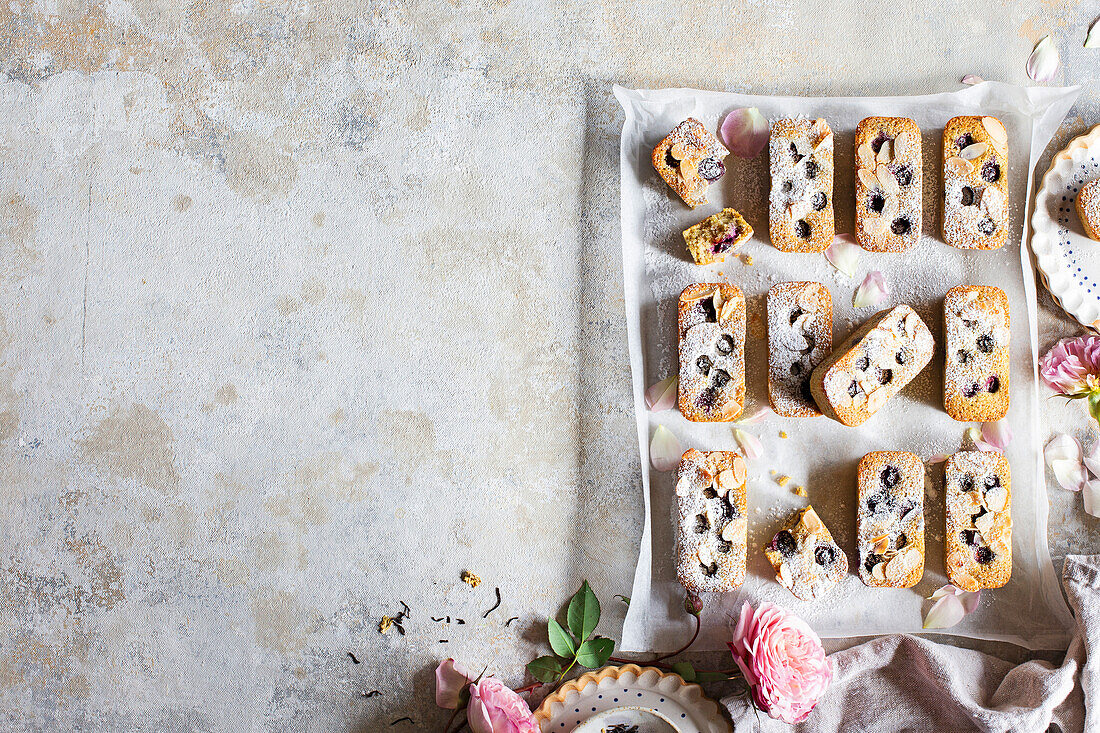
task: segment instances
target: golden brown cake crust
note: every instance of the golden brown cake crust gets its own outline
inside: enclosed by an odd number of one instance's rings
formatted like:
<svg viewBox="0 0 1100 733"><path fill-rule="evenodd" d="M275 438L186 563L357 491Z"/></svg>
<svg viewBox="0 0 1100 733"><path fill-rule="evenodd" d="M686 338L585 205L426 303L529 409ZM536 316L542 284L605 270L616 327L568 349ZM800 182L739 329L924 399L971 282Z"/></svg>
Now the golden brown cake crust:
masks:
<svg viewBox="0 0 1100 733"><path fill-rule="evenodd" d="M766 556L776 572L778 582L802 600L809 601L820 597L844 577L848 571L847 557L835 542L831 534L811 505L792 515L784 526L763 549Z"/></svg>
<svg viewBox="0 0 1100 733"><path fill-rule="evenodd" d="M920 129L913 119L898 117L867 117L860 122L856 130L855 230L858 241L865 250L879 252L903 252L919 241L922 227L922 158Z"/></svg>
<svg viewBox="0 0 1100 733"><path fill-rule="evenodd" d="M731 208L726 208L683 231L685 243L696 264L706 265L724 261L727 255L739 249L753 234L753 229L739 212Z"/></svg>
<svg viewBox="0 0 1100 733"><path fill-rule="evenodd" d="M711 182L718 180L725 171L723 161L729 152L699 120L689 117L679 124L654 148L651 159L654 168L670 187L692 208L708 203L707 191ZM703 176L708 170L715 171L718 176L709 180ZM678 161L675 167L668 164L670 158Z"/></svg>
<svg viewBox="0 0 1100 733"><path fill-rule="evenodd" d="M998 119L988 116L961 116L950 119L943 131L944 196L943 236L947 243L958 248L987 250L1003 247L1007 241L1009 204L1008 189L1008 153L1007 134L1003 125Z"/></svg>
<svg viewBox="0 0 1100 733"><path fill-rule="evenodd" d="M866 585L874 587L910 588L922 579L925 560L923 497L925 482L924 465L912 452L871 452L859 461L857 483L857 541L860 577Z"/></svg>
<svg viewBox="0 0 1100 733"><path fill-rule="evenodd" d="M814 372L811 378L811 391L821 412L847 426L860 425L878 411L922 370L932 358L934 340L927 326L910 306L903 304L874 316L847 338Z"/></svg>
<svg viewBox="0 0 1100 733"><path fill-rule="evenodd" d="M696 283L685 288L678 302L679 368L678 406L685 419L696 422L726 422L736 420L743 410L745 390L745 371L744 360L746 313L745 300L741 290L730 283Z"/></svg>
<svg viewBox="0 0 1100 733"><path fill-rule="evenodd" d="M676 492L678 515L677 568L679 582L694 593L731 591L743 584L746 570L747 522L746 467L743 459L734 452L718 451L703 452L691 448L683 454L679 465Z"/></svg>
<svg viewBox="0 0 1100 733"><path fill-rule="evenodd" d="M1007 296L1000 288L989 286L959 286L950 290L944 299L945 360L944 401L946 412L957 421L998 421L1008 413L1010 395L1010 316Z"/></svg>
<svg viewBox="0 0 1100 733"><path fill-rule="evenodd" d="M1100 241L1100 179L1087 182L1080 190L1075 200L1075 208L1086 235L1092 239Z"/></svg>
<svg viewBox="0 0 1100 733"><path fill-rule="evenodd" d="M779 250L789 252L821 252L832 244L835 230L833 204L834 166L833 133L824 119L784 118L772 122L769 148L771 181L769 216L769 231L772 244ZM804 228L801 236L798 229L804 224Z"/></svg>
<svg viewBox="0 0 1100 733"><path fill-rule="evenodd" d="M770 288L767 298L767 324L769 365L768 388L770 404L777 414L787 417L812 417L821 415L809 391L808 383L814 368L828 356L832 349L832 311L831 294L825 286L817 282L800 281L780 283Z"/></svg>
<svg viewBox="0 0 1100 733"><path fill-rule="evenodd" d="M1011 477L1008 463L1003 454L995 452L963 451L950 456L945 464L946 521L945 550L945 569L949 579L956 587L969 591L1001 587L1010 580L1012 569L1011 520Z"/></svg>

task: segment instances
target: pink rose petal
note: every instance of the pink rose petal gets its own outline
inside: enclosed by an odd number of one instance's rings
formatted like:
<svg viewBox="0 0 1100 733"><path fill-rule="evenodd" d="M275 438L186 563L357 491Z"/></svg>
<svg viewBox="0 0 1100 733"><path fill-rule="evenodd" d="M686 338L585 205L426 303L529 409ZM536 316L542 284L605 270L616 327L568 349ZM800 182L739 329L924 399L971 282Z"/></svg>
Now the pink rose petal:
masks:
<svg viewBox="0 0 1100 733"><path fill-rule="evenodd" d="M962 601L954 593L948 593L939 598L926 615L923 624L923 629L942 629L951 627L957 624L966 614Z"/></svg>
<svg viewBox="0 0 1100 733"><path fill-rule="evenodd" d="M1082 452L1079 444L1075 438L1063 433L1059 433L1054 435L1044 448L1044 457L1048 464L1058 460L1066 460L1080 462L1082 458Z"/></svg>
<svg viewBox="0 0 1100 733"><path fill-rule="evenodd" d="M857 308L877 306L890 292L881 271L871 271L866 277L863 282L856 291L853 304Z"/></svg>
<svg viewBox="0 0 1100 733"><path fill-rule="evenodd" d="M1089 30L1084 44L1084 48L1095 48L1100 47L1100 20L1096 20L1092 25Z"/></svg>
<svg viewBox="0 0 1100 733"><path fill-rule="evenodd" d="M961 83L968 85L975 85L983 82L984 80L979 76L972 74L967 74L961 79Z"/></svg>
<svg viewBox="0 0 1100 733"><path fill-rule="evenodd" d="M1076 492L1081 490L1087 481L1087 475L1081 463L1067 460L1057 460L1049 464L1060 486L1064 489Z"/></svg>
<svg viewBox="0 0 1100 733"><path fill-rule="evenodd" d="M1051 81L1054 77L1059 67L1059 56L1058 51L1049 35L1043 37L1036 45L1027 62L1026 68L1028 75L1032 80L1043 83Z"/></svg>
<svg viewBox="0 0 1100 733"><path fill-rule="evenodd" d="M435 673L436 679L436 704L441 708L452 710L459 708L461 690L471 681L466 670L452 659L448 658L438 665Z"/></svg>
<svg viewBox="0 0 1100 733"><path fill-rule="evenodd" d="M946 461L949 456L943 453L938 453L929 458L928 461L929 464L934 465L942 463Z"/></svg>
<svg viewBox="0 0 1100 733"><path fill-rule="evenodd" d="M661 412L672 408L676 404L678 387L678 375L673 375L649 387L645 393L645 400L648 408L653 412Z"/></svg>
<svg viewBox="0 0 1100 733"><path fill-rule="evenodd" d="M1080 446L1074 437L1064 434L1057 434L1048 443L1044 449L1044 458L1062 488L1072 491L1080 491L1087 480L1087 474L1082 463L1082 456Z"/></svg>
<svg viewBox="0 0 1100 733"><path fill-rule="evenodd" d="M659 471L669 471L677 466L683 453L680 442L672 432L660 424L655 431L650 444L651 460L653 467Z"/></svg>
<svg viewBox="0 0 1100 733"><path fill-rule="evenodd" d="M733 435L745 458L750 459L758 459L763 453L763 447L761 441L754 435L739 428L733 429Z"/></svg>
<svg viewBox="0 0 1100 733"><path fill-rule="evenodd" d="M854 276L861 249L856 242L854 237L849 234L839 234L834 236L833 243L823 252L826 258L835 269L850 277Z"/></svg>
<svg viewBox="0 0 1100 733"><path fill-rule="evenodd" d="M726 146L732 154L742 158L754 158L759 155L768 141L770 133L770 127L767 119L763 117L757 107L736 109L727 114L721 125L721 134Z"/></svg>
<svg viewBox="0 0 1100 733"><path fill-rule="evenodd" d="M998 451L1002 451L1011 443L1013 436L1007 421L1003 420L995 422L989 422L983 423L981 434L983 442L990 447L990 450Z"/></svg>
<svg viewBox="0 0 1100 733"><path fill-rule="evenodd" d="M489 676L476 684L470 684L470 700L467 712L467 719L472 733L539 733L540 728L526 701L515 692L496 679Z"/></svg>
<svg viewBox="0 0 1100 733"><path fill-rule="evenodd" d="M946 584L935 591L929 598L929 600L938 600L949 595L954 595L959 599L963 607L964 614L972 613L977 608L980 598L980 591L975 591L971 592L965 591L951 584Z"/></svg>

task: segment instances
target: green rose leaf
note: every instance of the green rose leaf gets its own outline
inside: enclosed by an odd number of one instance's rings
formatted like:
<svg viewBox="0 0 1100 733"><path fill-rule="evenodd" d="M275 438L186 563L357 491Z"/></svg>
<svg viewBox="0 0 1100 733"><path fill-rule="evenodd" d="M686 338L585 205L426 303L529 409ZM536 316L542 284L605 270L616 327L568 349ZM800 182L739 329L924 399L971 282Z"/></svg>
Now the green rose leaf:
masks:
<svg viewBox="0 0 1100 733"><path fill-rule="evenodd" d="M582 641L588 639L594 631L598 623L601 613L599 601L587 582L584 581L580 589L571 599L568 607L567 618L569 629L577 639Z"/></svg>
<svg viewBox="0 0 1100 733"><path fill-rule="evenodd" d="M562 668L560 663L554 656L546 655L533 660L526 665L526 670L536 680L543 683L552 683L562 674Z"/></svg>
<svg viewBox="0 0 1100 733"><path fill-rule="evenodd" d="M548 623L548 631L550 644L555 654L563 658L572 658L576 652L575 642L568 632L554 619L550 619Z"/></svg>
<svg viewBox="0 0 1100 733"><path fill-rule="evenodd" d="M697 674L692 664L688 662L678 662L673 664L672 665L672 670L687 682L695 682L697 678Z"/></svg>
<svg viewBox="0 0 1100 733"><path fill-rule="evenodd" d="M578 663L585 667L593 669L604 666L609 659L614 649L614 642L610 638L596 637L583 642L577 650L576 658Z"/></svg>

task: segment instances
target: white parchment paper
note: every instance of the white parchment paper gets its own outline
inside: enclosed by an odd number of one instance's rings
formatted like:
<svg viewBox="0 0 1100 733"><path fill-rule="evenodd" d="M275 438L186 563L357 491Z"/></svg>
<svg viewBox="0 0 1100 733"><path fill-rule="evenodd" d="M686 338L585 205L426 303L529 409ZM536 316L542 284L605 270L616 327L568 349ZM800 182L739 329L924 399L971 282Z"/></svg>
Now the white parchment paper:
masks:
<svg viewBox="0 0 1100 733"><path fill-rule="evenodd" d="M993 284L1005 290L1010 301L1012 330L1010 425L1016 437L1005 451L1013 476L1013 575L1006 587L982 592L980 608L946 633L1009 641L1037 650L1064 647L1071 622L1047 548L1047 502L1038 429L1037 347L1034 274L1022 240L1035 163L1076 97L1080 88L1025 88L989 82L952 93L894 98L781 98L690 90L614 90L626 113L621 141L622 225L626 309L633 384L647 517L621 646L628 650L670 650L684 642L691 623L682 609L684 594L676 579L674 474L651 469L648 442L658 423L670 428L685 448L736 450L730 424L690 424L675 410L649 414L643 399L645 387L676 372L675 300L687 283L719 280L722 272L745 292L748 302L746 416L768 405L764 296L773 283L813 279L831 288L834 310L834 344L877 311L901 302L913 305L937 337L937 352L929 366L878 414L859 428L848 428L826 418L796 419L769 414L762 423L744 427L763 441L764 456L749 462L749 553L747 581L738 592L706 596L699 649L722 649L742 601L773 601L799 614L823 637L921 631L927 596L944 582L942 465L929 465L925 505L927 554L924 579L910 590L868 589L854 573L815 602L801 602L777 583L761 549L794 509L812 503L854 566L856 462L871 450L907 450L924 458L972 447L965 435L969 424L953 421L943 409L942 300L949 288L962 284ZM751 160L727 157L727 173L711 190L711 204L692 211L662 181L649 163L653 146L684 117L695 116L714 132L728 110L757 106L766 118L801 115L827 118L835 134L835 208L838 233L853 231L854 131L861 118L877 115L913 117L923 130L924 194L923 237L907 254L863 252L853 279L836 271L821 254L781 253L768 244L768 151ZM961 114L990 114L1002 120L1009 134L1010 238L1004 249L990 252L957 250L942 242L942 129L947 120ZM738 252L752 257L751 266L735 255L719 266L696 267L685 248L680 231L726 206L737 208L755 229L755 237ZM879 307L856 309L851 305L855 289L870 270L881 270L892 292ZM805 486L808 500L792 494L792 485ZM782 488L771 472L792 477Z"/></svg>

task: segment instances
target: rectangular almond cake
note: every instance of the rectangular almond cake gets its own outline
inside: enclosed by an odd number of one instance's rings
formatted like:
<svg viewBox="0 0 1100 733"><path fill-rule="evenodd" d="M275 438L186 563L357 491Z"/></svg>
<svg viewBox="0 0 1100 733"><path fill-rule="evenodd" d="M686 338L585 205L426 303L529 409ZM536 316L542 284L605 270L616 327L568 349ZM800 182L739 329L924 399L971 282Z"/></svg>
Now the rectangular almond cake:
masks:
<svg viewBox="0 0 1100 733"><path fill-rule="evenodd" d="M877 587L908 588L919 582L923 574L925 556L923 503L925 486L924 465L916 455L908 452L870 452L859 462L857 498L857 547L859 555L859 574L865 585Z"/></svg>
<svg viewBox="0 0 1100 733"><path fill-rule="evenodd" d="M676 497L678 512L677 570L680 583L691 592L727 592L739 587L744 581L746 569L747 527L746 467L743 459L734 452L719 451L703 452L689 448L683 455L679 464Z"/></svg>
<svg viewBox="0 0 1100 733"><path fill-rule="evenodd" d="M1012 572L1011 515L1011 478L1008 463L1001 452L963 451L950 456L945 464L946 514L945 557L946 572L951 583L964 590L971 591L986 588L997 588L1008 582Z"/></svg>

